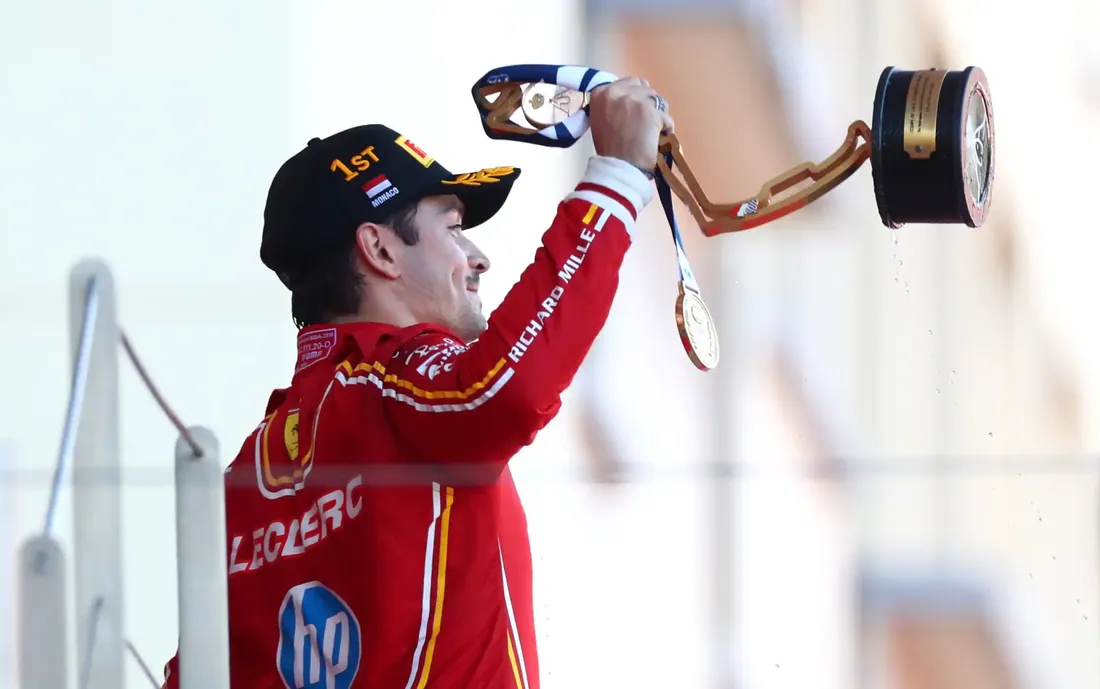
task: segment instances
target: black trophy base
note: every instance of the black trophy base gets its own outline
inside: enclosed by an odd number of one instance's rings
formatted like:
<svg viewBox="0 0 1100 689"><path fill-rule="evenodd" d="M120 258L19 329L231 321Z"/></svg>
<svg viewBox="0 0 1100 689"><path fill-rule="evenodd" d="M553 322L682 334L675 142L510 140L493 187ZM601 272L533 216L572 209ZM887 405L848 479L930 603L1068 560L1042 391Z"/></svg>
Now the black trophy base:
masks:
<svg viewBox="0 0 1100 689"><path fill-rule="evenodd" d="M874 100L871 161L877 207L883 224L892 228L914 223L983 225L990 204L994 173L994 140L992 108L985 76L980 68L972 67L959 71L930 70L907 71L889 67L881 73Z"/></svg>

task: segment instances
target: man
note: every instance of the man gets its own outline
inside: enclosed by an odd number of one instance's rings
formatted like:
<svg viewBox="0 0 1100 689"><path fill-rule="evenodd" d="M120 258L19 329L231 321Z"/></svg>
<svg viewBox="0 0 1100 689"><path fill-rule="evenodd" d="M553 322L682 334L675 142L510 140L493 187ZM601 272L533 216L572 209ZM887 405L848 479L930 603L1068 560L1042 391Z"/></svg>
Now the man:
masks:
<svg viewBox="0 0 1100 689"><path fill-rule="evenodd" d="M283 165L271 183L260 255L291 291L292 315L299 328L298 359L290 387L273 392L263 420L226 471L231 671L233 689L537 689L539 681L532 596L532 566L525 515L506 463L558 412L560 393L568 386L608 315L637 215L652 199L651 179L660 132L674 128L661 100L642 79L624 79L599 88L592 96L590 119L596 153L582 179L562 203L532 262L487 323L477 291L490 263L463 232L488 220L500 209L520 171L507 166L454 176L414 143L381 125L357 127L311 143ZM178 683L175 658L166 667L169 688Z"/></svg>

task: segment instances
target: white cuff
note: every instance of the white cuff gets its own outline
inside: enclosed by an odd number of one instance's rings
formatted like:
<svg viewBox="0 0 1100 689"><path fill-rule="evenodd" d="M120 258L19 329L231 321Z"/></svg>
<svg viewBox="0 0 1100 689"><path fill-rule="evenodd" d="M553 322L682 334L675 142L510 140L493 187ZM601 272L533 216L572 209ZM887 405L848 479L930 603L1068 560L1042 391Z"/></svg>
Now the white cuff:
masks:
<svg viewBox="0 0 1100 689"><path fill-rule="evenodd" d="M653 182L644 173L633 165L621 159L597 155L590 159L581 183L590 183L606 187L624 196L633 206L634 214L637 215L652 201L654 194Z"/></svg>
<svg viewBox="0 0 1100 689"><path fill-rule="evenodd" d="M652 201L654 194L652 182L643 172L624 160L602 156L593 156L589 161L586 171L579 184L577 189L566 197L583 199L595 204L621 221L629 233L633 236L637 218L645 207ZM614 197L597 189L587 188L586 185L592 185L613 193Z"/></svg>

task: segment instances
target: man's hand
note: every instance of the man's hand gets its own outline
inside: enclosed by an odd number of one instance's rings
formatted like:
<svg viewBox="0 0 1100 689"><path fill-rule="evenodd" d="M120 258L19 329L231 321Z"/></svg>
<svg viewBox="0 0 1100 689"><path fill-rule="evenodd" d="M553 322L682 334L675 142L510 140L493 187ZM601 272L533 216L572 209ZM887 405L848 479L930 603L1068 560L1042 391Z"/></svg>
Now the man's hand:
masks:
<svg viewBox="0 0 1100 689"><path fill-rule="evenodd" d="M658 141L662 132L672 133L675 124L669 114L658 109L657 104L662 101L644 79L632 77L622 79L594 90L591 96L589 116L593 141L597 154L621 159L645 170L653 170L656 164Z"/></svg>

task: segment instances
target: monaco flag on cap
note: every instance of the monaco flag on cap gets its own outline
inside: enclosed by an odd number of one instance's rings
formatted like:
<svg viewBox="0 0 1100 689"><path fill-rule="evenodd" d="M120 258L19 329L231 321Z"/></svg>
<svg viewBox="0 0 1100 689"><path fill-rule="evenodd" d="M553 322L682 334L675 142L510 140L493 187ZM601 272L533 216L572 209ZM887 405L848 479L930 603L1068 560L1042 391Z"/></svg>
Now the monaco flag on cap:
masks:
<svg viewBox="0 0 1100 689"><path fill-rule="evenodd" d="M388 179L383 175L378 175L363 184L363 188L369 198L372 199L384 191L392 186Z"/></svg>

